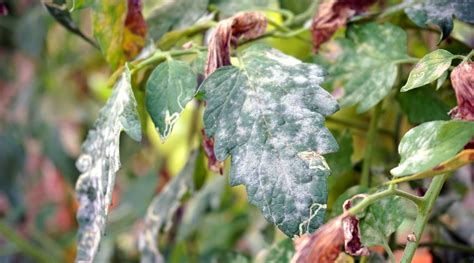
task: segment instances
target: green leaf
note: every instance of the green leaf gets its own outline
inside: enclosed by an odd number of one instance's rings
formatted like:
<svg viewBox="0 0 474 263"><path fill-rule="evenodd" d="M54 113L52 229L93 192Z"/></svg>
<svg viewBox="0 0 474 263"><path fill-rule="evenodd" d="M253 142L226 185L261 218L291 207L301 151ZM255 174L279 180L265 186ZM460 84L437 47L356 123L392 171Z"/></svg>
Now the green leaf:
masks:
<svg viewBox="0 0 474 263"><path fill-rule="evenodd" d="M440 89L446 80L449 74L448 75L448 71L445 71L438 79L436 85L436 90Z"/></svg>
<svg viewBox="0 0 474 263"><path fill-rule="evenodd" d="M94 5L92 14L93 24L93 33L98 42L102 52L106 59L113 69L115 69L123 63L125 62L125 55L123 51L122 46L124 27L127 9L127 2L120 0L102 0L104 1L99 1Z"/></svg>
<svg viewBox="0 0 474 263"><path fill-rule="evenodd" d="M442 49L438 49L430 53L425 56L418 62L410 73L409 77L406 84L401 88L402 93L409 90L423 86L441 77L450 66L454 55L447 51Z"/></svg>
<svg viewBox="0 0 474 263"><path fill-rule="evenodd" d="M424 171L433 168L437 165L455 156L471 139L474 135L474 122L460 121L451 120L453 121L435 121L424 123L412 129L405 134L400 143L398 150L401 157L400 164L391 170L391 174L395 176L404 176Z"/></svg>
<svg viewBox="0 0 474 263"><path fill-rule="evenodd" d="M146 85L146 106L155 126L159 133L163 142L168 137L172 130L174 125L179 118L180 114L184 109L187 103L192 100L197 88L197 80L190 66L186 63L181 61L172 60L162 63L154 69L149 78Z"/></svg>
<svg viewBox="0 0 474 263"><path fill-rule="evenodd" d="M448 114L450 107L440 99L438 94L437 94L431 89L422 88L414 90L404 93L397 93L397 99L402 110L408 117L408 121L412 124L419 124L425 122L437 120L449 120L450 118Z"/></svg>
<svg viewBox="0 0 474 263"><path fill-rule="evenodd" d="M164 262L164 259L158 250L157 240L159 231L163 226L167 231L171 226L173 215L179 207L182 197L186 194L188 190L193 188L193 180L192 176L198 154L197 150L191 153L188 161L185 166L165 187L159 195L154 198L148 208L144 221L144 230L140 233L139 242L139 248L141 252L141 262Z"/></svg>
<svg viewBox="0 0 474 263"><path fill-rule="evenodd" d="M291 260L295 252L294 243L293 245L293 240L289 238L288 238L281 241L275 245L271 247L267 253L267 255L265 258L264 263L284 263L291 262Z"/></svg>
<svg viewBox="0 0 474 263"><path fill-rule="evenodd" d="M72 0L72 3L71 12L74 11L85 8L90 7L94 4L95 0Z"/></svg>
<svg viewBox="0 0 474 263"><path fill-rule="evenodd" d="M453 29L453 16L462 21L467 23L474 24L474 13L471 11L474 10L474 1L464 0L425 0L413 5L405 10L408 17L416 24L422 27L426 27L431 24L435 25L440 29L442 34L441 37L443 39L447 38Z"/></svg>
<svg viewBox="0 0 474 263"><path fill-rule="evenodd" d="M390 24L377 24L371 23L360 26L356 25L349 28L347 34L348 38L341 40L340 45L342 54L338 58L335 65L329 70L332 77L343 82L344 91L345 93L341 102L341 106L350 106L358 103L357 112L361 113L366 111L377 104L387 95L394 84L397 76L397 64L401 60L408 59L407 52L407 38L406 34L402 29Z"/></svg>
<svg viewBox="0 0 474 263"><path fill-rule="evenodd" d="M216 6L220 13L224 17L229 17L239 12L245 11L254 10L258 8L273 7L278 7L278 0L210 0L210 4L212 4Z"/></svg>
<svg viewBox="0 0 474 263"><path fill-rule="evenodd" d="M116 172L120 169L119 146L120 133L123 129L133 140L141 141L141 130L139 118L136 108L137 104L132 92L128 67L126 67L124 72L116 84L110 98L100 112L93 129L89 131L86 139L82 146L82 153L77 161L76 165L81 174L76 185L77 198L80 204L77 213L80 228L78 236L77 261L92 262L97 252L101 237L104 233L107 211L111 201Z"/></svg>
<svg viewBox="0 0 474 263"><path fill-rule="evenodd" d="M365 246L383 245L386 241L387 237L396 231L403 221L405 216L406 205L400 197L395 196L383 199L369 206L366 210L365 215L360 221L361 238L362 242Z"/></svg>
<svg viewBox="0 0 474 263"><path fill-rule="evenodd" d="M244 51L239 67L229 66L220 68L208 77L201 86L207 99L207 104L204 117L205 134L215 139L214 149L218 160L224 161L228 155L232 155L230 178L231 185L245 184L247 190L249 201L261 209L266 219L275 224L287 235L292 236L315 230L323 223L327 196L327 176L331 173L322 154L338 151L337 143L329 131L324 125L324 116L332 114L339 108L334 98L326 91L319 86L323 79L323 70L317 65L303 63L274 49L260 45L254 45Z"/></svg>
<svg viewBox="0 0 474 263"><path fill-rule="evenodd" d="M226 178L222 176L219 176L208 182L206 184L188 203L184 214L180 223L178 234L178 240L181 241L186 240L190 234L199 228L200 220L201 218L208 208L217 209L220 205L221 200L223 192L225 188Z"/></svg>
<svg viewBox="0 0 474 263"><path fill-rule="evenodd" d="M177 29L181 29L192 25L207 13L208 0L181 0L167 1L145 0L143 1L144 6L143 13L149 27L150 37L156 40L160 39L166 32Z"/></svg>

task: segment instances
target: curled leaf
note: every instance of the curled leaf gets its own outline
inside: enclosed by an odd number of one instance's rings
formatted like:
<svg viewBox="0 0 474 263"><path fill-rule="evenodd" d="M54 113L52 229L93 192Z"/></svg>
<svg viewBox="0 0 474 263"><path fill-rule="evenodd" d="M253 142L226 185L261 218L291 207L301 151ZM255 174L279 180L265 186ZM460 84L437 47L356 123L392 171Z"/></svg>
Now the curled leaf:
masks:
<svg viewBox="0 0 474 263"><path fill-rule="evenodd" d="M207 77L218 68L223 66L230 65L230 45L236 46L238 40L241 36L247 39L253 39L259 37L265 32L267 24L266 16L259 12L241 12L230 18L220 21L212 35L209 41L207 62L205 68L205 76Z"/></svg>
<svg viewBox="0 0 474 263"><path fill-rule="evenodd" d="M458 106L451 111L451 115L453 119L459 119L463 120L474 121L474 62L467 63L463 63L459 65L452 71L451 76L451 80L453 88L455 92Z"/></svg>
<svg viewBox="0 0 474 263"><path fill-rule="evenodd" d="M313 40L313 48L316 53L319 49L320 45L329 40L336 31L347 23L348 19L357 13L366 10L371 5L377 1L375 0L331 0L333 1L326 2L319 5L316 15L313 19L311 27L311 31Z"/></svg>
<svg viewBox="0 0 474 263"><path fill-rule="evenodd" d="M344 241L344 234L342 226L342 221L343 217L339 216L331 220L312 234L308 235L308 234L302 236L295 240L295 250L296 252L291 261L293 263L305 263L310 262L327 263L331 263L335 261L339 255L340 251L340 248Z"/></svg>
<svg viewBox="0 0 474 263"><path fill-rule="evenodd" d="M368 249L362 245L360 233L359 221L357 217L349 215L342 220L345 240L344 243L345 248L345 252L353 256L365 256L369 255ZM364 195L357 195L352 198L346 201L343 205L344 212L350 209L352 205L352 201L356 198L362 197Z"/></svg>
<svg viewBox="0 0 474 263"><path fill-rule="evenodd" d="M207 157L208 157L208 168L212 171L216 173L218 173L222 175L223 173L224 162L218 161L214 152L214 139L212 138L208 138L205 134L204 129L202 130L203 138L203 143L202 141L203 148Z"/></svg>
<svg viewBox="0 0 474 263"><path fill-rule="evenodd" d="M142 14L142 9L141 0L128 0L126 20L125 18L124 38L122 44L123 49L126 57L130 59L134 57L139 54L143 47L144 47L147 33L147 27L146 23Z"/></svg>

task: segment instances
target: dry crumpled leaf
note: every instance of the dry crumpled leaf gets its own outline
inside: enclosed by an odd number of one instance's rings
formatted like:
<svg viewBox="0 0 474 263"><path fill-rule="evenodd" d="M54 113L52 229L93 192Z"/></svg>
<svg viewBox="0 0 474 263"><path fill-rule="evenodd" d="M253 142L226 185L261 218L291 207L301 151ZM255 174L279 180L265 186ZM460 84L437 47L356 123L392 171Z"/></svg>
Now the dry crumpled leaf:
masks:
<svg viewBox="0 0 474 263"><path fill-rule="evenodd" d="M223 66L230 65L230 47L231 43L236 48L238 39L242 36L246 39L253 39L259 37L265 32L267 24L266 16L259 12L240 12L232 17L219 22L209 41L207 62L205 66L205 76L207 77L218 68Z"/></svg>
<svg viewBox="0 0 474 263"><path fill-rule="evenodd" d="M313 48L314 52L318 51L321 44L329 40L336 31L347 23L348 19L357 13L366 10L371 5L377 1L375 0L330 0L330 1L320 4L317 11L316 15L313 19L311 27L311 31L313 40Z"/></svg>
<svg viewBox="0 0 474 263"><path fill-rule="evenodd" d="M142 14L142 9L141 0L128 0L127 5L127 13L125 21L123 45L122 47L125 55L127 59L131 59L138 55L144 46L146 41L147 29L147 25L144 18Z"/></svg>
<svg viewBox="0 0 474 263"><path fill-rule="evenodd" d="M360 234L359 221L356 216L351 216L349 215L342 220L343 224L344 234L344 240L345 252L353 256L365 256L369 255L368 249L362 245ZM352 205L352 201L356 198L363 197L363 195L357 195L352 198L344 202L343 207L345 213L350 209Z"/></svg>
<svg viewBox="0 0 474 263"><path fill-rule="evenodd" d="M267 24L266 16L259 12L241 12L234 15L234 16L219 22L210 38L208 45L208 51L207 60L205 66L205 76L206 78L218 68L223 66L230 65L230 45L237 47L238 41L240 37L244 37L246 39L253 39L259 37L265 32ZM208 166L211 171L223 174L223 162L218 161L214 152L214 140L205 136L203 131L203 146L208 159Z"/></svg>
<svg viewBox="0 0 474 263"><path fill-rule="evenodd" d="M307 263L311 262L326 263L331 263L335 261L339 255L340 251L340 248L344 241L344 235L342 227L342 223L343 215L342 215L333 219L324 225L312 234L305 234L295 240L295 253L291 261L293 263Z"/></svg>
<svg viewBox="0 0 474 263"><path fill-rule="evenodd" d="M451 79L452 85L456 95L457 101L457 106L450 112L452 119L459 119L463 120L474 121L474 62L467 63L463 63L459 65L452 71L451 75Z"/></svg>

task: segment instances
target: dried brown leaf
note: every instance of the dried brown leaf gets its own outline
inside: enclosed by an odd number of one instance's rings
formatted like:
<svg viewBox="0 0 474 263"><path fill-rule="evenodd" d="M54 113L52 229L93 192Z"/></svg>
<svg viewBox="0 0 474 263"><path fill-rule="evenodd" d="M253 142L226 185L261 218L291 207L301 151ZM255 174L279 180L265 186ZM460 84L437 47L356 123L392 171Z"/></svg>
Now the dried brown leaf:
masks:
<svg viewBox="0 0 474 263"><path fill-rule="evenodd" d="M147 25L144 18L142 14L142 9L141 0L128 0L127 5L127 15L125 20L124 35L122 45L123 50L125 55L127 59L131 59L135 57L141 51L145 44L147 32Z"/></svg>
<svg viewBox="0 0 474 263"><path fill-rule="evenodd" d="M253 39L258 37L264 33L266 29L267 23L266 17L261 12L240 12L232 17L219 22L209 41L207 62L205 68L205 76L207 77L218 68L223 66L230 65L230 45L236 46L239 38L243 37L246 39Z"/></svg>
<svg viewBox="0 0 474 263"><path fill-rule="evenodd" d="M212 171L216 173L223 174L223 171L224 163L218 160L217 159L214 152L214 139L212 138L208 138L205 134L204 129L202 130L203 140L202 144L205 153L208 158L208 168Z"/></svg>
<svg viewBox="0 0 474 263"><path fill-rule="evenodd" d="M463 63L459 65L452 71L451 75L451 79L452 85L456 95L457 101L457 107L451 111L451 115L453 119L459 119L463 120L474 121L474 62L469 62L467 63Z"/></svg>
<svg viewBox="0 0 474 263"><path fill-rule="evenodd" d="M336 31L347 23L348 19L357 13L363 11L376 2L376 0L333 0L326 2L319 5L316 15L313 19L311 27L311 31L313 40L313 48L314 52L317 52L322 44L329 40Z"/></svg>
<svg viewBox="0 0 474 263"><path fill-rule="evenodd" d="M359 221L356 216L351 216L349 215L342 219L343 224L344 234L344 242L345 252L353 256L365 256L369 255L368 249L362 245L360 234ZM357 195L352 198L346 201L343 205L344 212L346 212L352 207L352 201L354 198L358 198L362 195Z"/></svg>

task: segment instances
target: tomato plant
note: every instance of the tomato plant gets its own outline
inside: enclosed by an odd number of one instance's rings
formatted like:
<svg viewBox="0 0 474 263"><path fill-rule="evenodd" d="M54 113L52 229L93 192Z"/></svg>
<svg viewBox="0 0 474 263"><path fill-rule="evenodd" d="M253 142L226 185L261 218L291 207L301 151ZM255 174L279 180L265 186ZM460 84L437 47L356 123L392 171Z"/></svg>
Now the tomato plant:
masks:
<svg viewBox="0 0 474 263"><path fill-rule="evenodd" d="M470 262L474 258L472 222L474 142L474 26L474 2L461 0L391 1L360 0L296 1L175 0L171 1L133 0L53 0L41 2L53 27L66 29L73 42L80 42L73 59L89 69L75 69L86 89L94 76L102 76L100 87L84 96L102 99L80 147L74 154L76 170L68 183L74 183L78 227L76 244L71 245L76 262L119 260L121 253L141 262L291 262L384 262L412 262L425 246L429 248L428 258ZM61 151L52 158L42 137L25 133L13 145L5 134L1 167L7 167L9 160L23 154L21 141L31 137L44 145L46 159L63 174L71 170L56 156L68 156ZM28 243L2 223L0 230L5 237L35 260L48 262L48 256L35 246ZM48 51L53 50L66 57L52 32L46 38ZM9 11L21 10L17 4L0 2L0 14L9 19ZM448 221L467 206L471 214L458 222ZM81 49L97 55L90 61L81 61ZM58 67L69 63L67 58L48 59ZM11 128L22 122L4 117L2 122ZM33 45L17 44L22 48L40 54ZM55 260L66 260L65 252L55 251ZM12 175L22 170L21 165L7 168ZM126 170L129 179L120 179L120 170ZM47 87L56 81L51 79L41 82ZM46 14L29 17L33 22ZM55 68L50 65L44 65L45 72ZM18 34L19 43L26 36ZM39 118L30 112L29 119ZM13 100L7 97L5 106Z"/></svg>

